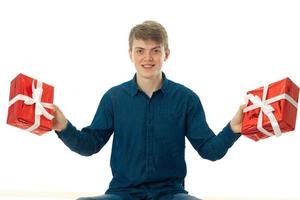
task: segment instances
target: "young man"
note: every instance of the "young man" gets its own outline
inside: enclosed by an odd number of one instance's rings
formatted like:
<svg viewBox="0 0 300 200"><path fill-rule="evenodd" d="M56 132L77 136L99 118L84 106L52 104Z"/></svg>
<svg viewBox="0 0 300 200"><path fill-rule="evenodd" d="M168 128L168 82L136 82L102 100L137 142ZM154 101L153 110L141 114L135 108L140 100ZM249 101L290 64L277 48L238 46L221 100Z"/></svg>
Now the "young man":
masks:
<svg viewBox="0 0 300 200"><path fill-rule="evenodd" d="M240 107L238 112L219 134L215 135L208 126L205 117L204 111L199 98L193 91L184 86L167 79L162 70L163 63L168 59L170 52L168 45L167 33L162 25L153 21L147 21L137 25L131 30L129 38L129 56L136 69L136 73L133 79L110 89L103 96L91 125L79 131L65 117L58 107L54 106L56 112L53 122L53 128L57 133L59 138L73 151L85 156L91 155L98 152L106 144L113 132L114 133L111 157L111 167L113 178L105 195L80 199L140 200L144 199L163 200L171 199L176 200L194 200L198 198L188 195L184 188L184 179L186 175L186 165L184 156L186 136L201 157L214 161L222 158L240 135L242 112L243 106Z"/></svg>

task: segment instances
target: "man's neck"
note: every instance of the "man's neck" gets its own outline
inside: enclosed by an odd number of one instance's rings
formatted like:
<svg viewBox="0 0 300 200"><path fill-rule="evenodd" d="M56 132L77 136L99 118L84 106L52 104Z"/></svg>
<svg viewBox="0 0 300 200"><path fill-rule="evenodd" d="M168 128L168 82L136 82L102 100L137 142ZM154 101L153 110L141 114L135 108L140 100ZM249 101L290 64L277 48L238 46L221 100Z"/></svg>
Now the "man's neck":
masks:
<svg viewBox="0 0 300 200"><path fill-rule="evenodd" d="M152 94L160 88L161 88L163 80L162 79L162 73L160 73L160 74L150 79L144 78L142 77L137 74L137 84L140 89L150 98L151 98Z"/></svg>

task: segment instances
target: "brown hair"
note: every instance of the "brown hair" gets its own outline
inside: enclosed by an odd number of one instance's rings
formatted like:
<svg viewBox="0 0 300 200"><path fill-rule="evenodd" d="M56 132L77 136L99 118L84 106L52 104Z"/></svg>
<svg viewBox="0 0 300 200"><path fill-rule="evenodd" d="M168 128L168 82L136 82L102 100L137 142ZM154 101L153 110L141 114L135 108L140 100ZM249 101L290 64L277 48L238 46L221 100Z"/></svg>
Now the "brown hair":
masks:
<svg viewBox="0 0 300 200"><path fill-rule="evenodd" d="M168 36L166 31L164 27L159 23L155 21L145 21L141 24L138 24L131 29L129 36L129 45L130 51L132 48L133 40L136 39L148 40L152 40L158 43L159 44L163 44L165 50L169 49L168 48Z"/></svg>

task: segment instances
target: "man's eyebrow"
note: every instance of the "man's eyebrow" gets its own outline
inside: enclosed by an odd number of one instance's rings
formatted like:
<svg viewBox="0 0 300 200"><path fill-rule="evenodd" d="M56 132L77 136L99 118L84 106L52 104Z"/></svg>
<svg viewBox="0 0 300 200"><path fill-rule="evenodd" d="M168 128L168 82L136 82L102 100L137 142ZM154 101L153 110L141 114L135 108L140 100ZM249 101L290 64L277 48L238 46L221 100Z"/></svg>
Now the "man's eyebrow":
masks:
<svg viewBox="0 0 300 200"><path fill-rule="evenodd" d="M161 48L161 46L156 46L152 48L149 50L158 49L156 48ZM145 49L147 48L140 47L136 47L133 49Z"/></svg>
<svg viewBox="0 0 300 200"><path fill-rule="evenodd" d="M140 47L136 47L133 49L144 49L146 48Z"/></svg>
<svg viewBox="0 0 300 200"><path fill-rule="evenodd" d="M154 47L150 49L153 49L162 48L160 47L162 46L156 46Z"/></svg>

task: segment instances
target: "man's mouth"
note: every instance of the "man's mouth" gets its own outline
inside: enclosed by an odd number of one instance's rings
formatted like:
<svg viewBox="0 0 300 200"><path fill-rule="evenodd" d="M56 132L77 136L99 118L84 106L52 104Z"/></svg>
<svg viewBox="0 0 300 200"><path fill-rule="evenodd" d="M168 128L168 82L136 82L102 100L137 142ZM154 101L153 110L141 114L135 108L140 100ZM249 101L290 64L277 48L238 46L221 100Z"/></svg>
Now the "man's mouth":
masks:
<svg viewBox="0 0 300 200"><path fill-rule="evenodd" d="M145 68L151 68L155 66L155 64L142 64L141 66Z"/></svg>

